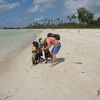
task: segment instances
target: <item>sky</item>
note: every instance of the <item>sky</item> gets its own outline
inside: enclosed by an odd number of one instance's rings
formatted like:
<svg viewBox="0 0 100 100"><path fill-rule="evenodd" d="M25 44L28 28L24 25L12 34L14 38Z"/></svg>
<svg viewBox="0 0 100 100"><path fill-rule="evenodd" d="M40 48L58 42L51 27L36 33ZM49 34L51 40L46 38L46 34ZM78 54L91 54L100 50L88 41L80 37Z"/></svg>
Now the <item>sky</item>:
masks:
<svg viewBox="0 0 100 100"><path fill-rule="evenodd" d="M100 0L0 0L0 27L11 27L26 26L26 25L31 23L35 20L39 20L45 18L58 18L56 17L64 18L68 16L73 14L77 14L77 9L81 7L84 7L89 10L95 14L95 17L99 17L100 15Z"/></svg>

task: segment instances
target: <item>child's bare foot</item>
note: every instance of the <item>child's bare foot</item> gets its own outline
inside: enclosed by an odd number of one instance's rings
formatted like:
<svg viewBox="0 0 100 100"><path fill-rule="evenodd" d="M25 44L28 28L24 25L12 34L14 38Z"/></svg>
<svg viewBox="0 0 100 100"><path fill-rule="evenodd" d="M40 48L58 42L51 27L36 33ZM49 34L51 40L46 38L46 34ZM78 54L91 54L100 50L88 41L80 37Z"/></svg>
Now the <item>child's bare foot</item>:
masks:
<svg viewBox="0 0 100 100"><path fill-rule="evenodd" d="M54 67L56 65L52 63L49 67Z"/></svg>
<svg viewBox="0 0 100 100"><path fill-rule="evenodd" d="M52 59L50 62L51 63L53 63Z"/></svg>
<svg viewBox="0 0 100 100"><path fill-rule="evenodd" d="M49 61L45 61L46 65L48 62Z"/></svg>

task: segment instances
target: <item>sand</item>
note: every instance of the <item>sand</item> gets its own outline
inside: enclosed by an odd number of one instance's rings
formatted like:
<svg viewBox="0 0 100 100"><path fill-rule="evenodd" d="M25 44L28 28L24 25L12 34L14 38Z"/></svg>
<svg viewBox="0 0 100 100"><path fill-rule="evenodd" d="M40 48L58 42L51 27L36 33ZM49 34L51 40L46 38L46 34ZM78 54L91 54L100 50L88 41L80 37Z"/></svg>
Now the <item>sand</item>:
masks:
<svg viewBox="0 0 100 100"><path fill-rule="evenodd" d="M60 51L57 56L57 60L58 62L55 66L51 68L49 64L42 63L35 66L32 66L31 59L31 45L18 54L11 62L6 65L7 66L0 75L0 100L100 100L99 90L100 86L100 30L98 29L80 29L78 32L78 29L45 29L47 30L42 30L41 34L39 34L38 38L41 37L45 37L48 32L59 33L61 36L61 42L62 46Z"/></svg>

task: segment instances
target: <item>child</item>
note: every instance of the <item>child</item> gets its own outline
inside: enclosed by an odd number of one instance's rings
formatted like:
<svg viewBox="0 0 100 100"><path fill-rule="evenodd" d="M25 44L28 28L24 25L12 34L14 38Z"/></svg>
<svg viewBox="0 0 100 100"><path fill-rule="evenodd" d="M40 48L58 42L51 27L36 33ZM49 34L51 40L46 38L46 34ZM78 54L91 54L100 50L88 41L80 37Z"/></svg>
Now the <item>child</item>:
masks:
<svg viewBox="0 0 100 100"><path fill-rule="evenodd" d="M39 52L40 60L39 58L40 62L43 62L45 60L42 58L43 54L42 52L43 44L44 43L42 39L42 38L39 38Z"/></svg>
<svg viewBox="0 0 100 100"><path fill-rule="evenodd" d="M33 43L32 50L32 61L33 65L36 64L38 64L38 42L34 41L33 41L32 45Z"/></svg>
<svg viewBox="0 0 100 100"><path fill-rule="evenodd" d="M44 42L42 38L39 38L39 48L43 48L44 44Z"/></svg>
<svg viewBox="0 0 100 100"><path fill-rule="evenodd" d="M45 51L44 49L45 61L46 59L45 63L48 63L48 58L52 58L52 56L49 50L50 49L46 49ZM47 47L47 43L45 39L44 44L44 48Z"/></svg>

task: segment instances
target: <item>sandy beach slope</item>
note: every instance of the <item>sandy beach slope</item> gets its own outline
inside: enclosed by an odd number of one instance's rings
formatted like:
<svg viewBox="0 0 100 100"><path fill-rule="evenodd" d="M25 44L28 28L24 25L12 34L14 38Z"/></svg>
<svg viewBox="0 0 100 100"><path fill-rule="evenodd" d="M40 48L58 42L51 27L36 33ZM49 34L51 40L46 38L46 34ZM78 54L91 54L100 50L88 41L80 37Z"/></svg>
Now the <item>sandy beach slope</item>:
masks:
<svg viewBox="0 0 100 100"><path fill-rule="evenodd" d="M52 68L49 68L50 64L44 64L46 63L39 64L36 66L32 66L31 59L31 43L29 47L25 49L12 60L13 61L5 66L7 66L5 70L1 73L0 74L0 100L100 100L99 90L100 86L100 30L98 29L79 29L81 30L75 29L45 29L47 30L42 30L41 34L39 34L38 38L41 37L45 37L48 32L59 33L61 36L61 41L62 47L58 55L57 56L57 61L58 61L57 65Z"/></svg>

